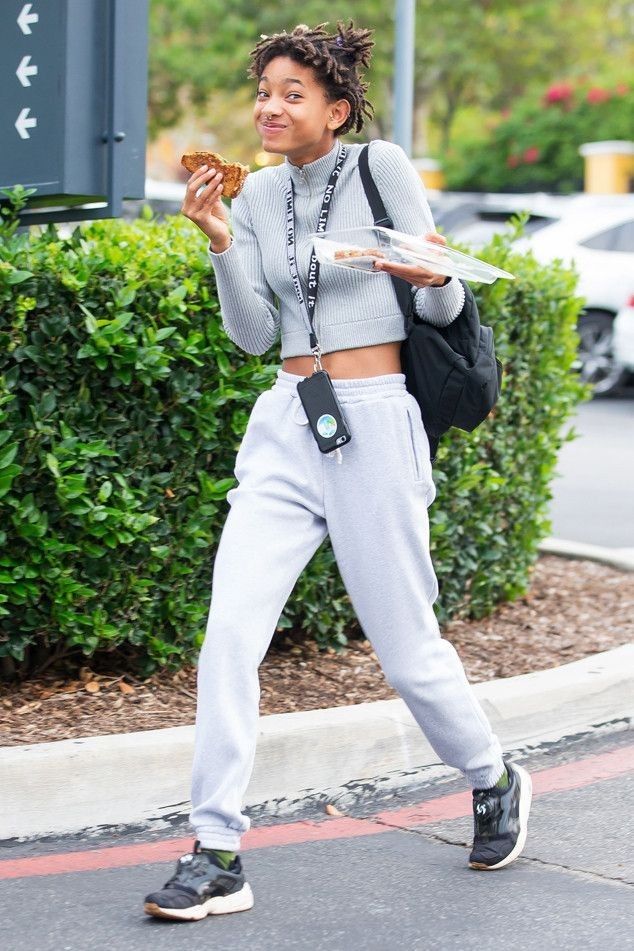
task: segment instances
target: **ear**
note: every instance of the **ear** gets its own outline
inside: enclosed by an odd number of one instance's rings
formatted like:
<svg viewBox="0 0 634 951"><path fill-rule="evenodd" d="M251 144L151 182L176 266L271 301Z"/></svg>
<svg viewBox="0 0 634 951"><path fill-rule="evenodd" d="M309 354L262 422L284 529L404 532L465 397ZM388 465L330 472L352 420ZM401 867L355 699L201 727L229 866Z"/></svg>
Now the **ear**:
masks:
<svg viewBox="0 0 634 951"><path fill-rule="evenodd" d="M328 115L328 122L327 126L329 130L334 132L343 125L349 116L351 111L351 105L347 99L341 99L330 104Z"/></svg>

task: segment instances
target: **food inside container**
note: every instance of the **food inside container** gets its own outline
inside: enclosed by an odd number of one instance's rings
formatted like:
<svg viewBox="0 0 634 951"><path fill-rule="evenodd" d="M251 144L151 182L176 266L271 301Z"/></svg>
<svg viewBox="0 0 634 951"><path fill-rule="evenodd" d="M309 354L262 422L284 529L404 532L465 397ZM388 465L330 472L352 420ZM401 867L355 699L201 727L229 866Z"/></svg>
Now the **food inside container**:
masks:
<svg viewBox="0 0 634 951"><path fill-rule="evenodd" d="M316 255L320 264L359 269L370 273L381 274L374 267L376 261L381 259L393 262L421 266L437 274L492 284L497 278L515 279L512 274L472 256L447 246L378 226L339 230L309 234L309 239L314 245Z"/></svg>

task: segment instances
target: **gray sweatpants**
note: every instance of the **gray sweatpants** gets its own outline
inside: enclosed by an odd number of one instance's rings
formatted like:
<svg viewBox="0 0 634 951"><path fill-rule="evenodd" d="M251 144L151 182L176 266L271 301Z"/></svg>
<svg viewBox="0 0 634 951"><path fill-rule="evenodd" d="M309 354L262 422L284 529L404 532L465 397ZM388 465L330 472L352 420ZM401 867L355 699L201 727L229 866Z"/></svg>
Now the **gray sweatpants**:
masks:
<svg viewBox="0 0 634 951"><path fill-rule="evenodd" d="M328 534L345 587L364 633L373 646L389 683L398 691L441 760L461 771L473 788L492 786L504 770L501 747L470 687L455 648L441 636L432 605L439 591L429 552L428 508L435 496L426 435L415 399L407 392L403 373L332 381L353 437L349 443L333 453L321 454L311 432L295 387L302 377L278 369L276 382L256 399L235 463L237 486L228 493L229 510L215 557L208 627L199 658L197 712L189 821L204 847L237 851L250 822L240 809L255 758L259 696L258 668L267 650L282 611L302 570Z"/></svg>

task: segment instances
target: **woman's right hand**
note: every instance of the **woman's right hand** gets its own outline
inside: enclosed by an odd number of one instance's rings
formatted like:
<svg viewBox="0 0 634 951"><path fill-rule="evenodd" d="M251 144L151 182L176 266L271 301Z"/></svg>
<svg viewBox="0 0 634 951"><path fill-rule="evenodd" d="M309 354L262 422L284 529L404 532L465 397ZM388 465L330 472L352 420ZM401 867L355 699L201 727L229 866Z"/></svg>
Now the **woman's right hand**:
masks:
<svg viewBox="0 0 634 951"><path fill-rule="evenodd" d="M195 223L209 239L212 251L219 254L230 245L229 216L221 197L222 193L223 175L214 169L203 166L193 173L187 183L185 198L180 212ZM197 194L202 185L206 186Z"/></svg>

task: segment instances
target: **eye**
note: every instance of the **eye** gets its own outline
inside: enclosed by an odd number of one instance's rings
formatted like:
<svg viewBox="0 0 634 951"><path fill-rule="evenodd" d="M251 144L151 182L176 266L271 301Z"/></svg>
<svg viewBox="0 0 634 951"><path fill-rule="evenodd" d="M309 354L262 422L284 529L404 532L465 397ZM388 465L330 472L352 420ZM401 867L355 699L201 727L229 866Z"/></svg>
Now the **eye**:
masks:
<svg viewBox="0 0 634 951"><path fill-rule="evenodd" d="M258 90L257 93L257 98L260 98L266 96L267 94L265 90Z"/></svg>
<svg viewBox="0 0 634 951"><path fill-rule="evenodd" d="M294 92L293 93L289 93L289 98L292 97L296 97L300 99L302 98L301 94Z"/></svg>

